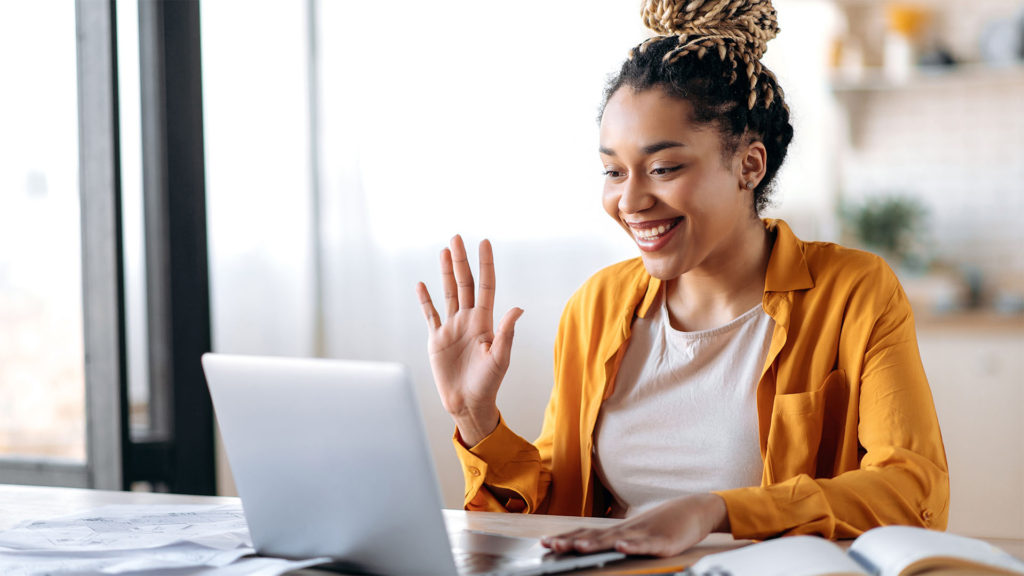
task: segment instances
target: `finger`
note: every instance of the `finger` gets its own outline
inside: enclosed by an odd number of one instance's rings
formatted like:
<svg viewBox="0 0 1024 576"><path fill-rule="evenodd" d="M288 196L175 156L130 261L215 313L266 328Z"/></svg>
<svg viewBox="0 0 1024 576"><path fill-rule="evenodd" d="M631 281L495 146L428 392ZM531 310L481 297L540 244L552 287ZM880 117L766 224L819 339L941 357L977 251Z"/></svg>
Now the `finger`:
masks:
<svg viewBox="0 0 1024 576"><path fill-rule="evenodd" d="M495 276L493 254L492 248L490 242L485 239L479 244L479 272L480 276L478 306L486 310L492 310L494 301L495 289Z"/></svg>
<svg viewBox="0 0 1024 576"><path fill-rule="evenodd" d="M542 544L545 542L552 541L556 539L568 537L578 534L584 531L586 529L580 528L567 532L554 535L545 535L540 539Z"/></svg>
<svg viewBox="0 0 1024 576"><path fill-rule="evenodd" d="M621 538L616 541L614 545L614 549L625 554L630 555L671 556L682 552L682 550L677 551L672 548L666 538L654 536L648 536L646 537L633 537Z"/></svg>
<svg viewBox="0 0 1024 576"><path fill-rule="evenodd" d="M450 250L445 247L441 252L440 259L440 263L442 278L442 285L445 298L446 314L449 319L458 312L458 304L456 280L454 275L452 257Z"/></svg>
<svg viewBox="0 0 1024 576"><path fill-rule="evenodd" d="M439 328L441 324L440 317L433 304L427 288L423 282L419 282L416 287L416 293L419 298L424 316L430 328L435 329Z"/></svg>
<svg viewBox="0 0 1024 576"><path fill-rule="evenodd" d="M540 543L544 546L558 552L557 547L561 547L563 552L570 549L568 543L576 536L586 531L586 529L579 528L569 532L552 535L544 536L540 539Z"/></svg>
<svg viewBox="0 0 1024 576"><path fill-rule="evenodd" d="M590 552L602 549L600 546L604 531L591 529L582 529L559 535L551 539L551 544L550 548L556 553L579 552ZM611 548L614 542L614 538L608 541L606 548Z"/></svg>
<svg viewBox="0 0 1024 576"><path fill-rule="evenodd" d="M606 550L610 550L614 548L616 542L619 538L619 532L614 528L612 529L599 531L577 537L573 543L573 550L582 553L591 553Z"/></svg>
<svg viewBox="0 0 1024 576"><path fill-rule="evenodd" d="M454 269L454 274L458 290L458 303L460 309L471 309L474 305L474 282L467 255L463 241L460 235L456 235L451 242L451 256Z"/></svg>
<svg viewBox="0 0 1024 576"><path fill-rule="evenodd" d="M502 318L496 330L494 339L491 345L491 350L496 364L503 369L507 368L510 362L511 350L512 344L514 337L514 328L515 324L525 311L517 307L508 311Z"/></svg>

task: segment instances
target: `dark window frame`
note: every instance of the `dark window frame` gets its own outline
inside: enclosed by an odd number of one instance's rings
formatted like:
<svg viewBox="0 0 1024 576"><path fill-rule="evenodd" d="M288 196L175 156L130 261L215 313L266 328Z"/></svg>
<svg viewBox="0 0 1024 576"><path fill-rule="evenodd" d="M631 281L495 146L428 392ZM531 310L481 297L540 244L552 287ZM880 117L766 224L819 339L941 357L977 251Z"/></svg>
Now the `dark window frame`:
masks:
<svg viewBox="0 0 1024 576"><path fill-rule="evenodd" d="M196 494L216 494L213 412L199 357L211 349L199 19L198 0L139 0L143 164L148 296L150 413L153 433L133 439L129 431L120 158L116 13L114 0L76 0L76 12L83 304L86 402L86 462L30 457L0 456L0 483L85 487L115 490L129 489L135 482L147 482L157 490Z"/></svg>
<svg viewBox="0 0 1024 576"><path fill-rule="evenodd" d="M201 355L212 350L209 285L199 4L197 0L139 1L139 19L143 181L148 313L150 432L129 439L125 473L125 486L144 481L159 490L192 494L216 494L213 409L200 362Z"/></svg>

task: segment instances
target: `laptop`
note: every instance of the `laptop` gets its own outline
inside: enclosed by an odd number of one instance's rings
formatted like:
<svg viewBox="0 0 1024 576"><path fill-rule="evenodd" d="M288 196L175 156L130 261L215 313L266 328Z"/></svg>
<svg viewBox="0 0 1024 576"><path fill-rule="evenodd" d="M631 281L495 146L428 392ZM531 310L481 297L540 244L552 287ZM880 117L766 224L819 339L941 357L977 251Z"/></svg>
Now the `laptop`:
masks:
<svg viewBox="0 0 1024 576"><path fill-rule="evenodd" d="M256 551L263 555L290 558L330 557L332 570L371 574L528 576L596 566L625 557L616 551L587 555L557 555L540 546L537 540L466 531L448 536L442 512L442 501L420 414L407 370L399 364L317 359L295 359L204 354L202 362L229 461Z"/></svg>

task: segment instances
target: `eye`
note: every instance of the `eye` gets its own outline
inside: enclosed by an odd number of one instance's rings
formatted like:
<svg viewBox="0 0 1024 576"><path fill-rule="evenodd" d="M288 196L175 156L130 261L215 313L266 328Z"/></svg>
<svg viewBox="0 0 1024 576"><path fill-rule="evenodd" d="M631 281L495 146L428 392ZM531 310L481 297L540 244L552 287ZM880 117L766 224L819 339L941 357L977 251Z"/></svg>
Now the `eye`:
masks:
<svg viewBox="0 0 1024 576"><path fill-rule="evenodd" d="M676 166L656 167L652 168L651 174L661 176L670 174L679 170L684 166L680 165L674 165Z"/></svg>
<svg viewBox="0 0 1024 576"><path fill-rule="evenodd" d="M613 168L606 168L602 173L605 177L610 178L620 178L625 174L621 171Z"/></svg>

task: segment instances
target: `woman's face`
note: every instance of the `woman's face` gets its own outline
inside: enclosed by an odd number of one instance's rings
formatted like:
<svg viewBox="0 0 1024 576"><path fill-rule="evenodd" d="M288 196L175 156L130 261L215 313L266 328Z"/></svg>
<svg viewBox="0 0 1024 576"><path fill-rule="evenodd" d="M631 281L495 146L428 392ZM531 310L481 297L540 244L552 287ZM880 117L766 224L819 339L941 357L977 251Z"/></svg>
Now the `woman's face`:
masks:
<svg viewBox="0 0 1024 576"><path fill-rule="evenodd" d="M606 176L603 197L604 208L630 235L640 249L647 270L654 277L669 281L691 271L714 273L716 268L726 266L739 248L754 219L751 191L745 187L744 152L739 152L731 159L723 159L721 134L712 126L698 126L691 121L691 105L686 101L670 96L658 88L637 93L627 86L616 91L606 105L600 127L600 154Z"/></svg>

